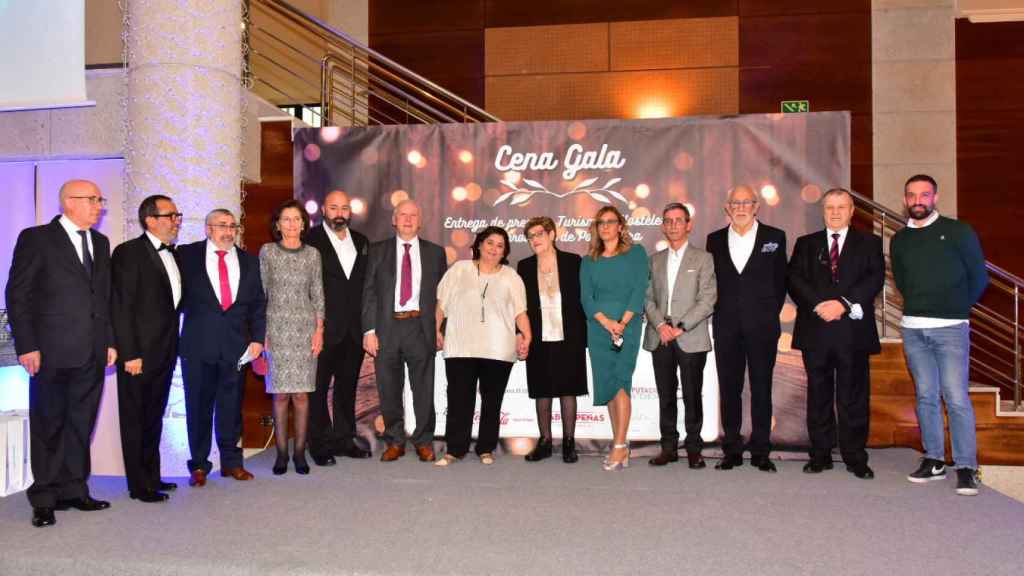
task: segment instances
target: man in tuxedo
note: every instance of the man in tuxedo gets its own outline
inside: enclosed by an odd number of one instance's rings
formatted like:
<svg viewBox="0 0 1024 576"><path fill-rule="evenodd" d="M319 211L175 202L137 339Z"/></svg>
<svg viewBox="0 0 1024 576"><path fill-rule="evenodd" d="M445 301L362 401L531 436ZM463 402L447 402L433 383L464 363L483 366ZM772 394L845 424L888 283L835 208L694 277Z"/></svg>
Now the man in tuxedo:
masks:
<svg viewBox="0 0 1024 576"><path fill-rule="evenodd" d="M320 466L335 465L334 456L346 456L354 458L368 458L372 453L356 444L355 403L357 382L364 355L361 326L362 298L368 243L365 236L350 228L351 209L349 197L343 191L333 191L326 196L322 206L323 224L308 231L306 242L320 251L326 310L325 320L324 349L318 358L316 389L311 396L310 429L312 459ZM327 392L333 378L334 383L333 396L333 423L328 409Z"/></svg>
<svg viewBox="0 0 1024 576"><path fill-rule="evenodd" d="M385 428L384 437L387 447L381 457L384 462L394 461L404 455L406 442L403 401L404 369L408 368L416 423L411 439L421 461L434 461L433 441L435 426L434 393L434 361L437 348L435 311L438 285L447 268L445 252L440 246L418 237L421 221L420 208L413 200L405 200L395 207L392 220L397 236L372 244L369 251L363 294L362 324L364 349L375 359L375 370Z"/></svg>
<svg viewBox="0 0 1024 576"><path fill-rule="evenodd" d="M38 528L55 524L55 510L95 511L109 508L109 503L91 498L87 482L90 472L90 441L100 401L105 368L113 365L117 358L110 318L110 263L108 238L91 228L96 225L106 201L97 185L87 180L70 180L62 185L59 198L62 214L47 224L24 229L17 239L6 292L9 319L18 360L30 375L29 403L31 467L35 482L26 492L33 509L32 524Z"/></svg>
<svg viewBox="0 0 1024 576"><path fill-rule="evenodd" d="M703 447L701 429L703 424L702 379L707 353L712 348L707 325L715 304L717 292L713 259L710 254L687 243L692 226L689 210L681 203L673 202L663 208L662 231L669 245L650 257L651 280L648 286L645 303L646 325L643 345L646 350L651 351L656 384L658 390L661 439L661 452L648 462L655 467L678 461L677 392L681 383L684 406L685 440L689 469L700 469L706 466L701 454Z"/></svg>
<svg viewBox="0 0 1024 576"><path fill-rule="evenodd" d="M850 225L854 210L853 197L843 188L834 188L825 193L822 200L826 229L798 238L788 268L789 294L798 307L792 347L802 351L807 378L807 428L811 444L810 460L803 468L804 473L818 473L833 468L831 453L837 439L846 469L860 479L874 478L865 449L869 430L869 355L881 352L875 321L874 301L884 283L884 262L880 237L853 230Z"/></svg>
<svg viewBox="0 0 1024 576"><path fill-rule="evenodd" d="M725 210L731 224L708 235L705 248L713 255L718 295L712 320L716 365L719 377L721 410L724 435L722 445L724 456L715 469L728 470L742 465L744 447L741 433L744 374L749 370L752 431L746 447L751 453L751 465L764 472L776 472L776 466L769 460L772 411L772 379L781 329L779 317L786 295L786 236L782 230L759 222L756 218L759 205L755 192L747 186L736 186L728 195Z"/></svg>
<svg viewBox="0 0 1024 576"><path fill-rule="evenodd" d="M241 435L241 411L244 388L244 363L261 355L266 334L266 300L262 285L258 258L235 247L238 226L232 213L225 209L214 209L206 217L206 240L181 246L178 252L185 291L182 306L184 320L179 347L185 391L186 420L191 458L188 463L191 487L205 486L207 476L212 467L209 457L214 412L216 411L216 438L221 460L221 475L241 481L251 480L254 476L243 467L242 450L238 445Z"/></svg>
<svg viewBox="0 0 1024 576"><path fill-rule="evenodd" d="M122 452L130 498L149 503L161 502L168 499L168 491L176 490L176 485L160 479L160 441L163 420L176 361L179 323L178 306L181 300L182 285L173 245L178 233L182 217L171 198L161 195L153 195L144 199L138 210L139 221L144 231L140 237L124 242L115 248L112 258L112 314L116 345L120 353L117 372L119 413Z"/></svg>

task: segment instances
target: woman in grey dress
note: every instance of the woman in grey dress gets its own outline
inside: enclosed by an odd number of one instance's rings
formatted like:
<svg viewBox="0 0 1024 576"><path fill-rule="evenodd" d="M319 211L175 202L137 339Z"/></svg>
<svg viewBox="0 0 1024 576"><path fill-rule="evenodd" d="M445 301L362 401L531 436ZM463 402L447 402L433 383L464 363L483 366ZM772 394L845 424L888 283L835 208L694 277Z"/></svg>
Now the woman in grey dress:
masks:
<svg viewBox="0 0 1024 576"><path fill-rule="evenodd" d="M294 410L295 442L293 460L297 474L309 474L309 468L305 456L308 416L308 393L315 390L317 357L323 346L324 299L319 250L302 243L302 236L310 228L309 217L296 200L290 200L278 207L271 217L271 234L276 242L263 245L260 252L260 268L267 301L267 334L264 348L267 361L266 389L273 397L277 457L272 472L277 475L286 473L288 458L288 412L290 403Z"/></svg>

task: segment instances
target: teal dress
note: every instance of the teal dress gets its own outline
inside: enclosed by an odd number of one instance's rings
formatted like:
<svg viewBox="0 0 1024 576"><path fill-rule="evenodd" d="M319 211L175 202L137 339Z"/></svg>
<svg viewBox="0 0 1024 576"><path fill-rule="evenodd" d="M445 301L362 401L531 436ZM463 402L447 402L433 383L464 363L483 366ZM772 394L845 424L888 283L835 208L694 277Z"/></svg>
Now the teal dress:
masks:
<svg viewBox="0 0 1024 576"><path fill-rule="evenodd" d="M628 252L611 257L599 257L596 261L587 255L583 257L580 275L582 305L588 320L587 341L593 379L593 405L606 405L621 389L630 395L632 378L641 342L644 302L649 279L649 262L646 252L642 246L634 244ZM610 334L593 316L600 311L611 320L620 320L627 309L634 313L623 335L624 343L620 351L614 351Z"/></svg>

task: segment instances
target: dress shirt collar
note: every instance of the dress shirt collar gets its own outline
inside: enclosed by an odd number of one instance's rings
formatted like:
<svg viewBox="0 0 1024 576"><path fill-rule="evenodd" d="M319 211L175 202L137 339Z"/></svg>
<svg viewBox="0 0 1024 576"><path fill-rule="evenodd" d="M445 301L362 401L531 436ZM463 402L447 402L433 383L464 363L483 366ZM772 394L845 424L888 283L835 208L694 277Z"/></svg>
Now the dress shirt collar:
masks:
<svg viewBox="0 0 1024 576"><path fill-rule="evenodd" d="M759 223L757 219L754 219L752 226L745 234L741 235L737 232L734 226L730 223L728 228L730 237L740 240L746 240L751 238L755 238L758 230Z"/></svg>
<svg viewBox="0 0 1024 576"><path fill-rule="evenodd" d="M80 231L89 231L89 228L80 228L69 219L66 215L62 215L58 221L68 234L73 237L78 238L77 233ZM86 236L92 236L90 234Z"/></svg>
<svg viewBox="0 0 1024 576"><path fill-rule="evenodd" d="M939 214L937 210L934 210L930 216L924 220L924 222L920 224L916 224L914 219L908 219L907 226L911 228L923 228L932 224L939 218Z"/></svg>

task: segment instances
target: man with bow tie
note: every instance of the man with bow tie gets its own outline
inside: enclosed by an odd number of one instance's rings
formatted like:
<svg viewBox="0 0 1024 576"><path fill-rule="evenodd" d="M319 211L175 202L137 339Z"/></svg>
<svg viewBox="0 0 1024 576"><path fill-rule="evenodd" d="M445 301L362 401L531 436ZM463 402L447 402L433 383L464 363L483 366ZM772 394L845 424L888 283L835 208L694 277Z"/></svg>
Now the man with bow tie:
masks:
<svg viewBox="0 0 1024 576"><path fill-rule="evenodd" d="M712 321L716 365L719 377L721 410L724 435L722 446L724 456L715 469L728 470L742 465L744 448L751 452L751 465L764 472L776 472L776 466L769 460L772 413L772 380L781 330L779 316L786 297L786 232L757 221L758 201L755 192L747 186L738 186L729 192L724 208L731 224L708 235L705 249L713 255L718 295ZM745 447L740 432L742 420L742 395L745 374L749 367L751 435Z"/></svg>
<svg viewBox="0 0 1024 576"><path fill-rule="evenodd" d="M160 442L162 424L177 358L179 317L178 310L182 295L182 281L173 246L183 217L170 197L153 194L143 200L137 212L143 235L116 246L112 258L112 316L117 347L121 352L117 373L120 429L122 450L129 495L140 502L154 503L169 499L167 492L177 489L175 484L160 479Z"/></svg>

